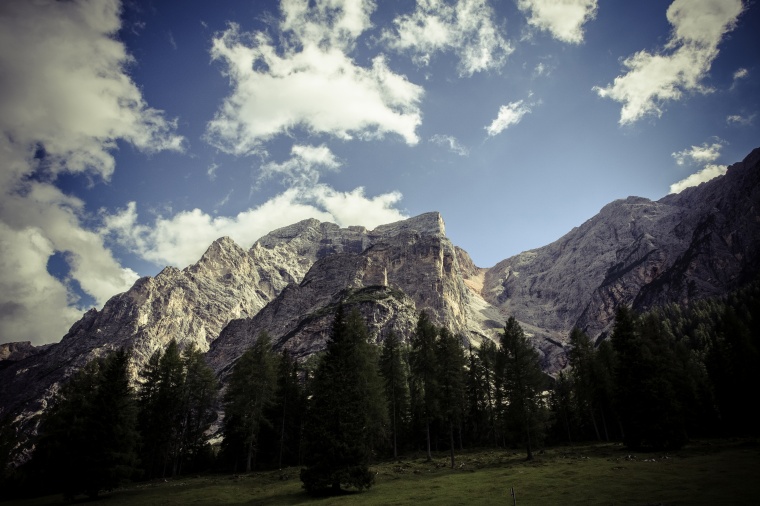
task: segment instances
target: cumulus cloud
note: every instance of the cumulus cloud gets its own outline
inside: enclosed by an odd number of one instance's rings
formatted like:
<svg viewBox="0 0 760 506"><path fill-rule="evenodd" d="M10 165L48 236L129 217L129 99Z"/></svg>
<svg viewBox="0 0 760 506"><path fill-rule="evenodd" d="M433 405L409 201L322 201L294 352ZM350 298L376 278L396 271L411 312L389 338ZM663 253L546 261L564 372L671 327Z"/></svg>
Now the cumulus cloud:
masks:
<svg viewBox="0 0 760 506"><path fill-rule="evenodd" d="M695 186L725 174L727 170L727 166L723 165L708 164L705 168L693 174L682 180L675 183L670 186L670 193L679 193L689 187Z"/></svg>
<svg viewBox="0 0 760 506"><path fill-rule="evenodd" d="M416 65L425 66L429 64L435 53L449 51L457 55L459 61L458 68L461 76L471 76L477 72L502 69L508 56L514 49L502 34L500 28L494 23L494 12L487 0L458 0L452 3L441 0L417 0L416 7L412 13L399 16L393 21L395 28L383 31L383 39L388 47L396 51L410 53Z"/></svg>
<svg viewBox="0 0 760 506"><path fill-rule="evenodd" d="M469 156L469 149L461 144L456 137L447 135L437 134L431 137L429 141L440 146L445 147L454 153L460 156Z"/></svg>
<svg viewBox="0 0 760 506"><path fill-rule="evenodd" d="M278 176L286 183L290 185L305 186L316 183L319 179L321 169L336 170L342 165L326 145L315 146L294 145L291 150L291 158L281 163L269 162L261 166L262 179Z"/></svg>
<svg viewBox="0 0 760 506"><path fill-rule="evenodd" d="M1 341L29 340L37 344L57 340L81 312L75 293L66 281L49 275L46 263L55 252L62 252L69 265L69 280L76 283L100 304L112 295L127 288L137 277L135 273L120 266L99 235L82 224L87 217L82 200L64 194L55 185L56 178L62 173L79 173L108 181L116 166L111 153L119 139L130 143L142 151L181 150L183 139L175 133L175 122L166 119L161 111L149 107L125 69L133 61L115 35L120 27L120 3L115 0L82 0L73 2L5 0L0 8L0 139L0 234L2 273L0 280L0 306L2 313Z"/></svg>
<svg viewBox="0 0 760 506"><path fill-rule="evenodd" d="M667 18L673 27L670 39L661 51L654 53L642 50L622 61L628 72L615 78L613 83L605 87L594 87L600 97L607 97L623 104L619 121L621 125L630 124L647 115L661 116L664 102L681 99L686 92L710 92L702 83L718 53L718 45L725 34L733 29L743 9L742 0L674 0L667 11Z"/></svg>
<svg viewBox="0 0 760 506"><path fill-rule="evenodd" d="M529 105L525 104L524 101L520 100L500 107L497 117L491 124L485 127L486 130L489 136L493 136L497 135L509 127L518 123L522 120L523 116L531 112Z"/></svg>
<svg viewBox="0 0 760 506"><path fill-rule="evenodd" d="M688 163L692 163L701 164L713 162L720 156L720 152L724 145L719 142L709 144L706 142L699 146L692 146L681 151L672 153L672 155L678 165L682 166Z"/></svg>
<svg viewBox="0 0 760 506"><path fill-rule="evenodd" d="M211 53L213 59L223 64L225 75L229 78L232 90L207 126L206 139L213 145L226 152L238 155L249 154L261 149L261 144L279 134L302 128L313 134L327 134L343 139L359 138L368 139L396 133L411 145L418 143L416 128L422 122L419 105L424 89L391 70L382 54L376 56L368 67L359 66L350 56L358 37L371 26L369 18L374 8L374 1L319 0L312 5L304 1L293 0L281 2L281 17L277 26L279 48L267 32L245 33L234 23L214 37Z"/></svg>
<svg viewBox="0 0 760 506"><path fill-rule="evenodd" d="M543 31L547 31L555 38L563 42L577 44L582 43L584 35L583 24L595 18L597 9L597 0L518 0L518 8L528 16L527 20L529 25Z"/></svg>
<svg viewBox="0 0 760 506"><path fill-rule="evenodd" d="M342 226L357 225L373 228L379 225L404 219L405 215L395 208L401 197L401 193L393 192L379 195L375 197L367 197L361 187L348 192L341 192L321 183L308 187L295 187L287 190L257 207L246 210L233 217L213 217L199 209L178 213L169 217L159 217L150 227L139 223L136 204L132 202L119 213L106 217L103 233L111 235L122 244L145 259L155 263L183 267L197 261L211 242L222 236L228 236L243 247L249 247L261 236L277 228L310 218L336 223Z"/></svg>

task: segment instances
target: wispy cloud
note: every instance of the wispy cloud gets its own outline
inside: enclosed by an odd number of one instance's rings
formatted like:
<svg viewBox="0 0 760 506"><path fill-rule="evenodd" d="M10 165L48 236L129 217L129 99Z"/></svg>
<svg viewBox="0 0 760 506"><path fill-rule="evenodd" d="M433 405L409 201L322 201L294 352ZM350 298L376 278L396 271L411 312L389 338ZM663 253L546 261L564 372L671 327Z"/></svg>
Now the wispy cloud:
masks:
<svg viewBox="0 0 760 506"><path fill-rule="evenodd" d="M327 134L343 139L359 138L368 139L395 133L411 146L419 141L415 128L422 122L419 105L424 89L406 80L405 76L393 72L382 55L375 56L369 68L359 65L350 56L358 38L370 25L369 17L375 6L374 1L318 0L313 6L302 2L281 2L281 17L276 27L281 47L277 47L267 32L244 33L237 24L230 24L228 28L214 37L211 52L213 59L222 63L232 86L232 93L223 103L207 126L206 139L220 150L237 155L251 154L260 148L262 143L278 135L300 127L314 134Z"/></svg>
<svg viewBox="0 0 760 506"><path fill-rule="evenodd" d="M445 147L452 152L460 156L469 156L469 149L461 144L456 137L447 135L437 134L431 137L430 141L437 145Z"/></svg>
<svg viewBox="0 0 760 506"><path fill-rule="evenodd" d="M718 45L725 34L733 29L743 9L742 0L675 0L667 10L667 18L673 27L670 39L660 52L652 53L642 50L622 61L628 72L615 78L614 82L607 87L594 87L599 96L610 98L623 104L619 121L621 125L630 124L648 115L661 116L664 102L681 99L688 91L706 93L711 90L701 84L718 54Z"/></svg>
<svg viewBox="0 0 760 506"><path fill-rule="evenodd" d="M727 116L726 121L729 124L737 125L746 126L752 125L757 114L745 115L736 114Z"/></svg>
<svg viewBox="0 0 760 506"><path fill-rule="evenodd" d="M409 53L417 66L427 66L437 52L452 52L459 58L458 68L461 76L471 76L478 72L501 69L505 63L508 56L514 49L504 36L500 27L494 20L494 11L487 0L458 0L452 3L448 3L442 0L417 0L415 10L411 13L397 17L394 21L395 29L386 29L383 33L383 39L388 47L396 51Z"/></svg>
<svg viewBox="0 0 760 506"><path fill-rule="evenodd" d="M489 136L493 136L497 135L511 126L520 122L525 115L531 112L530 106L524 103L521 99L520 101L512 102L506 105L501 106L496 117L491 124L485 127L486 130Z"/></svg>
<svg viewBox="0 0 760 506"><path fill-rule="evenodd" d="M547 31L555 38L563 42L577 44L583 42L584 34L582 25L595 18L597 9L597 0L518 0L518 8L528 16L528 24L542 31Z"/></svg>

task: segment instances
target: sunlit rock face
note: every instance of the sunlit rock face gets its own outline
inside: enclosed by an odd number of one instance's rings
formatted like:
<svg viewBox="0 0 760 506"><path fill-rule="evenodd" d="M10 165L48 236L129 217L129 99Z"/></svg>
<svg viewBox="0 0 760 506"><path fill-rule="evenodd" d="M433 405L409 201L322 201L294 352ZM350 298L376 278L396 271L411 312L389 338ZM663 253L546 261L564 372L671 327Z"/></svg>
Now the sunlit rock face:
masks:
<svg viewBox="0 0 760 506"><path fill-rule="evenodd" d="M87 312L58 343L39 348L17 344L0 347L0 416L10 414L26 421L46 408L62 381L93 358L123 346L131 351L134 377L153 353L164 348L174 338L182 347L195 346L207 353L207 361L222 378L262 331L268 331L276 346L302 359L324 348L338 304L361 311L374 340L380 343L391 330L408 339L422 310L427 311L433 321L460 336L464 345L476 347L485 339L497 340L507 317L516 316L540 354L544 370L552 375L566 365L565 341L574 325L585 330L595 339L608 334L616 308L625 303L641 310L664 304L724 294L757 277L760 267L760 150L756 150L743 161L730 167L726 175L655 202L634 197L607 204L600 213L550 245L513 256L488 269L477 267L466 252L449 242L441 214L433 212L369 230L307 220L270 232L246 251L227 237L215 241L197 263L182 270L168 266L155 277L140 278L131 289L110 299L102 309ZM500 233L496 230L483 230L484 235Z"/></svg>
<svg viewBox="0 0 760 506"><path fill-rule="evenodd" d="M553 243L504 260L485 273L482 293L485 299L506 314L514 314L517 319L537 327L536 333L562 342L574 326L584 329L593 337L608 335L617 306L625 303L640 311L671 302L685 303L695 299L721 295L757 277L760 267L760 150L755 150L742 162L732 165L724 176L655 201L634 197L616 201L604 207L600 213Z"/></svg>

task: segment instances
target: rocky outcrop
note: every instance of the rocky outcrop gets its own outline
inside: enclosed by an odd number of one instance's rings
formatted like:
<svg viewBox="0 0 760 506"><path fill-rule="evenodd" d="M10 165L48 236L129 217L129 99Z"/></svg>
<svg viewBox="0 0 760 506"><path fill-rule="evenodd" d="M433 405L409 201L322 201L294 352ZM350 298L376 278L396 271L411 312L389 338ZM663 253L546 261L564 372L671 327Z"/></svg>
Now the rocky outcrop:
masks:
<svg viewBox="0 0 760 506"><path fill-rule="evenodd" d="M478 268L466 253L447 240L443 220L435 211L370 230L308 220L270 232L246 251L227 237L215 241L197 263L182 270L167 266L158 276L139 279L131 289L110 299L101 310L89 310L58 343L32 350L5 345L8 358L0 362L0 416L11 413L26 421L45 408L61 381L95 357L122 346L132 351L134 372L157 350L162 349L172 340L207 351L208 361L222 377L263 330L269 332L277 346L303 358L323 348L331 327L334 309L341 303L362 313L375 339L381 341L390 329L407 338L412 333L419 311L426 310L437 324L447 326L467 344L477 346L485 339L497 339L507 317L515 315L541 354L544 369L551 374L565 366L564 340L575 325L594 337L606 335L619 304L631 304L637 309L723 294L757 277L760 267L760 150L756 150L742 162L731 166L725 176L655 202L635 196L606 205L599 214L553 243L506 259L490 269Z"/></svg>
<svg viewBox="0 0 760 506"><path fill-rule="evenodd" d="M479 275L480 271L463 251L454 247L446 237L443 220L438 213L428 213L411 219L379 227L368 233L363 251L336 253L317 260L299 285L290 285L273 301L254 317L232 321L212 345L207 357L216 371L222 374L252 344L262 331L268 332L278 348L285 348L298 357L304 357L324 348L335 308L341 303L348 307L356 307L362 312L372 334L380 341L390 329L405 338L411 335L420 311L426 311L437 324L446 326L463 338L467 344L478 345L482 339L495 338L494 328L502 326L481 315L486 302L466 284L465 278ZM499 319L497 312L488 315Z"/></svg>
<svg viewBox="0 0 760 506"><path fill-rule="evenodd" d="M670 302L686 303L694 299L721 295L755 278L760 269L760 151L756 150L742 162L732 165L724 176L657 201L634 197L613 202L602 209L599 214L553 243L504 260L485 273L482 293L485 299L506 314L513 314L518 320L535 325L537 334L562 342L574 326L584 329L593 337L604 336L608 331L618 305L629 304L639 311Z"/></svg>

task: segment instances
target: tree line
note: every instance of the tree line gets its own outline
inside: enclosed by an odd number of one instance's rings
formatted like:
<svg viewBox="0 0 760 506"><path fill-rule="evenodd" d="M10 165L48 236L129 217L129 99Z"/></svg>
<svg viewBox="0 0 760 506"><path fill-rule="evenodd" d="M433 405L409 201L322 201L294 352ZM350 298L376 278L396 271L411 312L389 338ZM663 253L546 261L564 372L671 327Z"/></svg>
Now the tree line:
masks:
<svg viewBox="0 0 760 506"><path fill-rule="evenodd" d="M456 453L467 447L522 448L529 460L538 447L588 440L620 441L634 449L676 449L693 437L756 434L757 429L746 414L747 397L758 381L752 370L760 349L760 288L755 283L725 299L693 302L689 307L671 305L638 315L626 306L618 309L610 338L594 344L584 332L574 328L569 337L568 367L553 379L541 371L539 355L514 317L508 318L497 344L485 338L478 348L464 347L462 338L437 325L422 311L411 335L370 336L360 313L338 305L326 350L299 363L285 351L277 353L265 331L233 365L223 390L197 348L180 349L176 342L155 353L141 372L137 388L130 387L129 352L121 350L91 362L63 385L52 408L41 418L32 460L17 471L5 466L3 480L21 490L63 491L69 497L83 493L93 496L128 480L162 478L210 470L240 472L300 465L304 489L316 493L350 487L364 490L373 484L372 461L415 452L432 460L434 452L448 452L450 467L456 467ZM0 449L4 458L13 453L8 422L0 434ZM221 438L210 442L212 432Z"/></svg>

